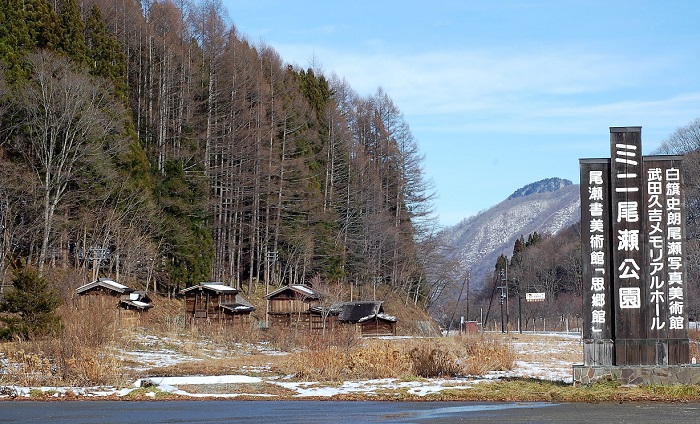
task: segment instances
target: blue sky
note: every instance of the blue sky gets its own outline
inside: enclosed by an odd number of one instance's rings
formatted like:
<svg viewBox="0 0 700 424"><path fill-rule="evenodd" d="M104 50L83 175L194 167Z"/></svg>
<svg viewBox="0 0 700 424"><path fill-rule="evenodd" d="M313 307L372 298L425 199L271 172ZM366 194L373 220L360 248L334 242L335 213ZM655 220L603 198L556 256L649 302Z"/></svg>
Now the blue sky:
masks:
<svg viewBox="0 0 700 424"><path fill-rule="evenodd" d="M232 23L254 43L264 43L274 48L286 62L305 67L315 63L329 76L332 72L346 79L357 93L367 97L382 87L402 111L424 157L425 177L433 182L438 196L433 204L441 225L450 226L498 203L522 186L552 176L579 182L579 158L609 157L609 126L642 126L643 153L649 153L674 131L700 116L700 1L649 1L517 0L489 1L429 0L278 1L266 0L249 1L223 0Z"/></svg>

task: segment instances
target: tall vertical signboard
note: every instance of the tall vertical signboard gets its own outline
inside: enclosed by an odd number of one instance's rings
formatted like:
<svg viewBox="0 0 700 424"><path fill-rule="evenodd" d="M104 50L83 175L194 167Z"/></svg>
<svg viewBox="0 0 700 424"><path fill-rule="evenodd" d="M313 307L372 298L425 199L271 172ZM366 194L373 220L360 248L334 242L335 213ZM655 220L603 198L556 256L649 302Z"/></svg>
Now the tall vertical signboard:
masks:
<svg viewBox="0 0 700 424"><path fill-rule="evenodd" d="M681 158L677 156L644 157L644 194L646 209L647 270L648 288L646 303L646 326L649 343L647 354L655 363L672 364L686 363L689 354L688 349L687 316L685 309L687 293L685 271L685 225L684 200L681 189L682 185Z"/></svg>
<svg viewBox="0 0 700 424"><path fill-rule="evenodd" d="M641 127L636 127L610 128L611 160L611 192L613 216L612 226L613 258L613 288L616 298L614 305L616 318L614 331L616 363L630 364L643 362L639 355L645 342L642 306L646 293L645 273L642 267L644 262L643 257L645 250L642 237L643 195L641 187L642 169L641 140Z"/></svg>
<svg viewBox="0 0 700 424"><path fill-rule="evenodd" d="M664 156L644 157L641 153L641 127L610 127L611 159L581 159L580 164L581 172L582 236L584 307L584 365L672 365L689 363L686 302L684 201L682 187L682 156Z"/></svg>
<svg viewBox="0 0 700 424"><path fill-rule="evenodd" d="M581 230L582 252L582 269L584 290L583 307L584 331L583 335L584 345L584 363L588 365L612 365L614 351L612 325L614 321L611 306L612 302L610 265L611 257L609 238L610 238L610 159L581 159L580 165Z"/></svg>

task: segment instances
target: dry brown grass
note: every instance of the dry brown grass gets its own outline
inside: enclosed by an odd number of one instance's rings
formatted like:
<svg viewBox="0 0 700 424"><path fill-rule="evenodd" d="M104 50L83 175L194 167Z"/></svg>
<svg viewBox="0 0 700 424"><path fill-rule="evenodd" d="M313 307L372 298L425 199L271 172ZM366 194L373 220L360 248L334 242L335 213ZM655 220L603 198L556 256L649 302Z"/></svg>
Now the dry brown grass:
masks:
<svg viewBox="0 0 700 424"><path fill-rule="evenodd" d="M26 341L22 340L5 343L0 347L1 351L10 364L2 376L2 381L23 386L62 385L117 385L124 384L128 378L118 359L108 353L107 347L113 344L120 337L115 312L96 309L80 311L70 307L62 307L59 312L63 326L62 333L57 337L50 337Z"/></svg>
<svg viewBox="0 0 700 424"><path fill-rule="evenodd" d="M700 331L694 329L689 331L689 355L691 359L695 357L699 364L700 362Z"/></svg>
<svg viewBox="0 0 700 424"><path fill-rule="evenodd" d="M105 385L122 386L137 377L153 376L246 374L269 375L292 375L298 380L336 381L385 378L412 379L419 377L446 377L483 374L492 370L511 369L513 362L513 352L508 342L484 335L467 337L396 339L386 340L361 338L351 329L341 330L325 336L309 335L306 331L283 328L272 328L263 332L253 326L237 327L214 325L184 326L181 301L158 298L158 307L149 312L138 328L122 328L114 310L97 309L79 311L68 307L60 309L64 330L59 338L9 343L0 346L0 352L13 365L2 375L0 383L28 386ZM144 366L135 362L140 355L124 358L120 354L129 351L170 351L189 359L175 364ZM286 355L273 356L263 353L263 345Z"/></svg>
<svg viewBox="0 0 700 424"><path fill-rule="evenodd" d="M182 385L178 386L178 389L194 394L204 394L209 395L224 394L229 395L233 394L245 398L259 398L265 396L272 396L276 398L292 398L296 393L294 390L283 387L279 385L262 382L260 383L246 383L224 384L212 384Z"/></svg>
<svg viewBox="0 0 700 424"><path fill-rule="evenodd" d="M283 372L294 375L297 379L304 380L339 381L350 379L361 379L433 377L451 377L469 375L482 375L488 371L511 369L515 357L512 351L507 345L484 336L468 337L399 339L387 340L361 340L357 346L343 350L334 345L317 346L313 349L304 349L292 354L281 363L280 367Z"/></svg>
<svg viewBox="0 0 700 424"><path fill-rule="evenodd" d="M520 361L533 363L546 362L564 362L574 364L583 362L583 348L580 339L555 335L547 335L528 333L521 334L514 332L505 334L497 333L491 333L494 338L511 346L516 354L516 359ZM546 356L542 354L546 351Z"/></svg>

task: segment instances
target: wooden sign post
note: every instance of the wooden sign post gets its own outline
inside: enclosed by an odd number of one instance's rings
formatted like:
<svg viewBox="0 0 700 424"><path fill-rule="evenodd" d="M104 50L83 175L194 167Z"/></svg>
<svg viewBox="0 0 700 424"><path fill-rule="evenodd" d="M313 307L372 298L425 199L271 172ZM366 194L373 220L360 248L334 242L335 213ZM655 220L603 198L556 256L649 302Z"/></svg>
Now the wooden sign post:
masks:
<svg viewBox="0 0 700 424"><path fill-rule="evenodd" d="M682 190L682 156L643 157L641 147L641 127L610 127L611 159L580 159L584 317L584 365L666 365L685 364L689 363L686 300L684 200Z"/></svg>

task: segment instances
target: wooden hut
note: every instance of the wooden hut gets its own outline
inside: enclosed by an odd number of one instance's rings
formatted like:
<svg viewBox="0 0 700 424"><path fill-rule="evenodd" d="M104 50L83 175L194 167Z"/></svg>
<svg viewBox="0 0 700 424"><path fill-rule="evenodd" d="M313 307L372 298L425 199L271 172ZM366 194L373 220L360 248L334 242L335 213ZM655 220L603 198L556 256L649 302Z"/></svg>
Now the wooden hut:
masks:
<svg viewBox="0 0 700 424"><path fill-rule="evenodd" d="M138 325L141 319L143 314L153 307L150 299L145 292L135 291L129 287L107 278L100 278L76 289L77 301L77 308L84 310L89 310L94 308L102 310L115 310L122 325Z"/></svg>
<svg viewBox="0 0 700 424"><path fill-rule="evenodd" d="M180 293L184 298L185 320L187 324L204 323L214 323L238 325L249 325L250 315L255 308L239 294L239 290L218 282L203 282L199 284L183 289Z"/></svg>
<svg viewBox="0 0 700 424"><path fill-rule="evenodd" d="M312 316L314 315L318 316L319 312L323 314L318 318L310 317L310 328L312 332L318 332L319 326L319 318L327 330L333 330L341 327L345 325L353 326L358 333L363 337L380 336L396 336L396 318L385 313L383 309L383 301L357 301L355 302L343 302L334 304L328 310L323 311L318 308L309 311Z"/></svg>
<svg viewBox="0 0 700 424"><path fill-rule="evenodd" d="M280 325L285 326L301 324L308 325L309 316L308 312L310 308L320 305L321 299L321 295L310 287L305 285L290 285L281 287L274 291L269 293L266 297L268 304L268 321L270 326Z"/></svg>
<svg viewBox="0 0 700 424"><path fill-rule="evenodd" d="M338 316L338 321L344 324L355 325L355 327L363 337L372 336L396 336L396 318L383 312L383 301L363 301L361 302L349 302L341 305L341 311Z"/></svg>
<svg viewBox="0 0 700 424"><path fill-rule="evenodd" d="M145 291L133 291L126 297L120 298L120 305L123 309L141 311L146 311L153 307L151 303L151 299Z"/></svg>
<svg viewBox="0 0 700 424"><path fill-rule="evenodd" d="M319 335L324 334L329 334L335 331L339 328L339 322L338 320L339 310L333 306L313 306L307 311L308 317L309 331L310 333Z"/></svg>

